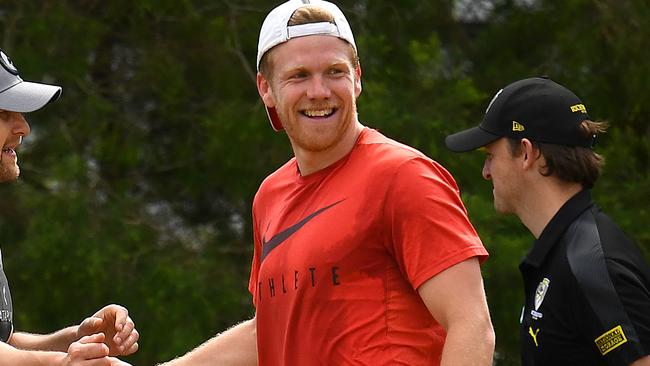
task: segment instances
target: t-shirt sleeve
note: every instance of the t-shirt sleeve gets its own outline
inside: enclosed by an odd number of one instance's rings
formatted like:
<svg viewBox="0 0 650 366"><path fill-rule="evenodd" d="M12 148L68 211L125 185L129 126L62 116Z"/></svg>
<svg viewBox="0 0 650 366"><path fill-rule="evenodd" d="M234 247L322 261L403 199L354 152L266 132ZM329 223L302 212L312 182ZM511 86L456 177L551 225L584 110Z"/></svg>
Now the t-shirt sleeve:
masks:
<svg viewBox="0 0 650 366"><path fill-rule="evenodd" d="M638 345L637 347L641 349L640 356L646 355L650 355L650 290L647 283L643 283L640 276L632 271L630 267L619 261L609 260L608 265L609 271L617 293L624 309L629 318L638 338ZM636 339L631 340L636 342Z"/></svg>
<svg viewBox="0 0 650 366"><path fill-rule="evenodd" d="M596 261L591 259L596 265L603 268L601 276L598 269L592 271L592 275L585 274L576 278L579 287L578 291L583 292L586 303L582 306L589 306L594 312L577 312L585 329L583 331L588 336L594 347L605 359L609 365L629 364L641 357L650 354L650 316L648 305L650 301L650 294L646 286L627 264L611 259ZM593 317L588 316L595 313Z"/></svg>
<svg viewBox="0 0 650 366"><path fill-rule="evenodd" d="M467 216L467 212L460 198L459 191L453 177L439 164L423 157L417 157L402 163L394 174L387 196L384 211L389 229L387 242L401 270L415 289L430 278L450 267L472 257L479 257L481 263L487 258L488 254Z"/></svg>

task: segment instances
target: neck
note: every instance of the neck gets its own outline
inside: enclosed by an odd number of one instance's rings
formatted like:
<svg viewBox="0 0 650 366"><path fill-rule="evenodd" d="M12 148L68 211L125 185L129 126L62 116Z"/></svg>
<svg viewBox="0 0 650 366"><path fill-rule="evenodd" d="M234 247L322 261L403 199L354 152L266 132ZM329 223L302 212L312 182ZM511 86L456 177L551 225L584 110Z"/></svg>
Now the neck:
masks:
<svg viewBox="0 0 650 366"><path fill-rule="evenodd" d="M529 186L529 193L523 202L526 202L516 214L537 240L550 221L564 204L577 193L583 189L581 184L577 183L568 183L560 181L554 177L540 177L539 183Z"/></svg>
<svg viewBox="0 0 650 366"><path fill-rule="evenodd" d="M338 161L350 152L353 148L360 134L364 127L357 121L349 126L353 130L344 133L341 140L325 150L317 151L311 151L297 148L294 146L294 153L300 173L303 177L323 169Z"/></svg>

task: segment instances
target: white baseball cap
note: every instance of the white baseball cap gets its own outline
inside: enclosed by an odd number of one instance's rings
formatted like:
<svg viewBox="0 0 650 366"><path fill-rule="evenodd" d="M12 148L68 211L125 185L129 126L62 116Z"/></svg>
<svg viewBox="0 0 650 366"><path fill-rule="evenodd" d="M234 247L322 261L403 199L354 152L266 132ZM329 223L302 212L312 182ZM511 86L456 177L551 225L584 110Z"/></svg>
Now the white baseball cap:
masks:
<svg viewBox="0 0 650 366"><path fill-rule="evenodd" d="M259 38L257 58L256 65L259 72L260 62L265 53L272 48L293 38L312 35L328 35L337 37L346 41L357 51L357 49L351 28L346 18L338 6L330 2L322 0L290 0L273 9L267 16L262 25ZM309 5L314 5L322 8L330 13L334 18L334 24L327 22L320 22L289 26L288 23L291 17L297 9ZM272 126L275 131L279 131L283 129L275 108L267 108L267 112Z"/></svg>
<svg viewBox="0 0 650 366"><path fill-rule="evenodd" d="M4 51L0 50L0 109L21 113L30 112L40 109L47 104L56 100L63 89L59 86L23 81L20 77L17 69Z"/></svg>

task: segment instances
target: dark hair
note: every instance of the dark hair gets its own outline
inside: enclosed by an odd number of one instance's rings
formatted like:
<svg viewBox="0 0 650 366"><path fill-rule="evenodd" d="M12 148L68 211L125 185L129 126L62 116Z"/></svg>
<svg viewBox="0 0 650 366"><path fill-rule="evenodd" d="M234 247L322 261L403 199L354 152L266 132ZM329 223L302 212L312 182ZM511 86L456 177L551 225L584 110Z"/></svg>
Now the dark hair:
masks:
<svg viewBox="0 0 650 366"><path fill-rule="evenodd" d="M596 153L590 148L559 145L532 141L534 147L538 149L540 153L545 159L546 163L539 172L544 176L550 176L554 175L563 181L581 183L584 188L592 188L601 174L605 161L604 157ZM588 120L581 122L580 129L587 136L594 136L600 133L606 132L607 126L607 122L595 122ZM513 156L519 156L522 152L520 140L508 138L510 151Z"/></svg>
<svg viewBox="0 0 650 366"><path fill-rule="evenodd" d="M323 22L327 22L335 24L334 17L331 13L324 9L315 5L308 5L299 8L293 13L288 23L289 26ZM259 69L260 73L269 80L272 72L272 62L269 56L272 50L270 49L261 57ZM350 55L352 66L356 69L359 65L359 59L356 51L352 45L348 44L350 51Z"/></svg>

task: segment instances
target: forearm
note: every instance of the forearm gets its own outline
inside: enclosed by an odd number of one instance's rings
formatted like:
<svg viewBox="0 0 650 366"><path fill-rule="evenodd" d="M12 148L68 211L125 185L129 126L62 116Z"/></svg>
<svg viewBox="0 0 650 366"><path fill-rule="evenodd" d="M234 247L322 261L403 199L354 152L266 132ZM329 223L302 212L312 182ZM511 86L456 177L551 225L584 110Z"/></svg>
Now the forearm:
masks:
<svg viewBox="0 0 650 366"><path fill-rule="evenodd" d="M455 324L447 330L447 334L442 354L441 366L447 366L451 365L460 366L489 366L493 364L493 356L495 344L495 337L492 326L489 319L481 319Z"/></svg>
<svg viewBox="0 0 650 366"><path fill-rule="evenodd" d="M256 327L255 318L241 323L214 337L192 351L183 356L158 366L200 366L217 365L226 366L230 365L237 366L257 366Z"/></svg>
<svg viewBox="0 0 650 366"><path fill-rule="evenodd" d="M51 366L60 365L66 354L59 352L28 351L14 348L10 345L0 342L0 366Z"/></svg>
<svg viewBox="0 0 650 366"><path fill-rule="evenodd" d="M9 341L10 345L16 348L26 350L55 351L66 352L70 344L78 340L76 333L77 326L71 326L50 334L45 335L17 332L13 334Z"/></svg>

